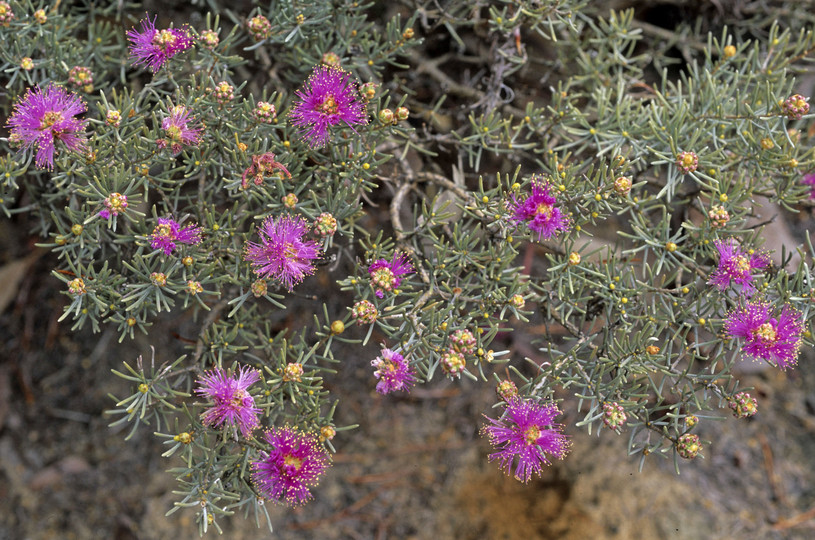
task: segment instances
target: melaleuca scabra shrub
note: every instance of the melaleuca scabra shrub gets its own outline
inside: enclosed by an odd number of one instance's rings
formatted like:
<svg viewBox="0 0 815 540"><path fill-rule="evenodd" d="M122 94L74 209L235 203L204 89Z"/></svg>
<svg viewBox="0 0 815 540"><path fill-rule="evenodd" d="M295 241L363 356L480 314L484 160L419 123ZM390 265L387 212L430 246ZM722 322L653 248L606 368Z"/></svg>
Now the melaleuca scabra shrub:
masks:
<svg viewBox="0 0 815 540"><path fill-rule="evenodd" d="M128 438L144 423L166 441L180 485L177 508L193 507L202 533L236 510L262 517L265 500L296 505L320 495L312 490L330 467L335 444L354 434L333 422L335 403L323 382L332 376L338 347L368 345L375 334L382 347L370 354L370 387L387 396L442 377L497 385L498 410L471 422L492 442L502 469L526 482L554 458L566 458L575 429L558 421L561 408L577 408L580 426L629 434L631 455L694 458L708 445L693 431L699 420L728 405L740 419L756 413L757 402L739 388L730 368L743 356L790 370L812 338L813 248L808 236L793 264L782 247L764 245L758 196L795 211L813 206L809 100L795 88L795 76L815 49L812 32L794 33L774 24L753 40L756 21L728 21L732 30L693 36L682 64L666 60L664 35L644 32L631 11L613 12L580 0L476 3L453 1L443 11L433 2L406 0L387 7L343 0L290 4L256 2L242 10L213 1L196 24L123 5L40 8L29 2L0 2L5 122L0 205L7 218L26 211L36 216L43 245L57 253L67 304L62 318L78 327L112 325L124 339L146 332L167 312L200 314L188 354L177 359L128 362L115 373L133 383L133 393L117 400L114 424L132 423ZM272 330L271 316L304 304L302 291L351 299L343 312L316 309L313 326L290 332ZM511 328L531 322L546 330L534 341L545 361L517 359L504 347ZM578 398L558 404L555 391L565 388Z"/></svg>

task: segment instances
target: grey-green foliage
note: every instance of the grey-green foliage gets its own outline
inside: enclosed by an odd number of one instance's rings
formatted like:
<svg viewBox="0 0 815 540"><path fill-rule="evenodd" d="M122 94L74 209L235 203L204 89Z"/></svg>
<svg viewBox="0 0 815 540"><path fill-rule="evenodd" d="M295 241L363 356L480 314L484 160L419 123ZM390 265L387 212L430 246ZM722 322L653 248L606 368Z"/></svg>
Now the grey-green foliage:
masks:
<svg viewBox="0 0 815 540"><path fill-rule="evenodd" d="M789 121L779 105L793 93L793 74L803 69L814 44L811 32L792 33L773 24L764 40L742 41L739 27L702 38L687 27L676 35L691 35L698 55L680 69L660 56L673 42L646 36L631 12L610 13L590 2L405 2L384 15L382 5L351 2L268 3L246 13L209 0L205 27L219 32L221 43L212 52L201 45L172 59L155 75L130 68L124 33L142 13L134 6L51 11L46 25L32 23L33 4L13 2L18 18L0 34L16 33L15 44L0 51L9 95L4 110L32 83L66 82L68 65L92 67L96 89L87 95L91 154L83 157L60 153L54 172L35 171L28 156L5 149L0 206L8 216L26 212L35 217L45 245L60 255L55 276L67 283L81 276L87 292L71 297L64 316L79 326L115 325L123 339L150 328L163 313L190 310L196 315L189 353L176 360L129 363L117 372L133 383L133 394L117 401L114 424L131 422L130 437L144 424L167 442L180 483L178 507L195 507L202 532L236 510L259 516L265 512L248 478L249 463L263 452L265 443L201 424L202 402L191 396L203 369L249 364L263 370L263 381L251 389L267 426L289 423L314 432L333 424L335 403L323 384L336 370L335 343L368 344L375 329L410 360L422 380L445 375L439 365L455 331L472 331L477 343L462 375L487 382L510 373L526 399L552 399L560 389L574 396L583 427L600 429L604 404L617 402L627 411L631 454L672 453L677 438L690 430L687 416L709 416L738 390L730 373L739 345L722 337L722 318L740 300L705 283L717 262L715 240L733 237L758 250L762 227L747 226L759 194L795 210L808 203L799 179L812 165L805 120ZM338 233L322 240L325 253L317 278L354 298L374 303L380 316L370 326L269 284L265 294L252 291L257 278L242 257L244 242L255 239L259 220L289 212L282 199L293 192L299 200L294 211L310 220L327 211L339 220ZM380 85L368 108L371 123L357 130L337 129L333 143L318 151L301 142L285 116L295 92L326 52L333 52L359 80ZM512 218L512 206L540 179L548 183L572 221L570 230L544 242ZM807 243L797 270L775 267L758 278L762 298L794 304L811 329L812 246ZM206 127L202 142L175 157L156 148L162 117L181 103ZM166 257L147 241L159 217L170 216L203 226L203 242ZM496 334L530 321L547 329L537 343L542 355L524 361L492 348ZM366 268L399 252L408 254L415 268L395 293L377 298ZM254 156L271 151L291 174L241 188L241 176ZM313 324L294 332L280 330L281 313L294 302L314 308ZM111 192L128 196L128 209L107 222L98 215ZM256 43L244 23L259 13L271 20L271 37ZM412 123L382 124L380 110L408 106ZM675 162L683 150L698 153L699 170L682 175ZM252 115L259 100L273 103L279 113L270 125ZM235 100L218 104L211 89L224 80L235 86ZM452 46L451 54L431 57L419 36ZM706 213L719 204L731 215L727 225L714 228ZM290 362L305 367L300 382L280 376ZM477 84L458 78L460 62L473 66ZM617 178L630 177L634 187L628 195L613 188ZM118 127L104 121L109 109L123 113ZM21 55L35 58L35 70L20 69ZM529 81L547 86L527 100ZM192 294L188 281L198 282L204 291ZM161 287L151 277L158 272L168 279ZM614 238L595 236L616 228Z"/></svg>

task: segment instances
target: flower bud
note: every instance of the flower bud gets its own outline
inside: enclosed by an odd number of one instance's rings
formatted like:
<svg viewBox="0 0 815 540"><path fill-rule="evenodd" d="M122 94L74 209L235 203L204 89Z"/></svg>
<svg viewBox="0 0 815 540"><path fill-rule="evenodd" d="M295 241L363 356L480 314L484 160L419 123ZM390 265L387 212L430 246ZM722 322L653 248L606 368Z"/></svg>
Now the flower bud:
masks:
<svg viewBox="0 0 815 540"><path fill-rule="evenodd" d="M603 405L603 424L610 429L619 433L620 429L625 423L627 420L627 416L622 406L621 406L617 402L607 403Z"/></svg>
<svg viewBox="0 0 815 540"><path fill-rule="evenodd" d="M233 99L234 95L234 87L224 80L216 85L214 93L217 102L222 105L228 102Z"/></svg>
<svg viewBox="0 0 815 540"><path fill-rule="evenodd" d="M701 449L701 443L698 435L687 433L679 437L676 444L677 453L684 459L694 459L698 454Z"/></svg>
<svg viewBox="0 0 815 540"><path fill-rule="evenodd" d="M336 218L331 214L323 211L316 219L314 223L315 230L319 236L324 237L331 236L337 231L338 225Z"/></svg>
<svg viewBox="0 0 815 540"><path fill-rule="evenodd" d="M290 209L294 209L298 201L298 197L293 193L289 193L282 197L282 202L285 207Z"/></svg>
<svg viewBox="0 0 815 540"><path fill-rule="evenodd" d="M253 116L260 122L269 124L272 123L276 114L276 109L274 105L270 103L263 101L259 101L256 106L253 112Z"/></svg>
<svg viewBox="0 0 815 540"><path fill-rule="evenodd" d="M386 108L381 110L378 115L379 122L386 125L388 124L392 124L394 120L394 112L390 109Z"/></svg>
<svg viewBox="0 0 815 540"><path fill-rule="evenodd" d="M298 363L288 363L285 368L283 373L282 380L285 382L301 382L301 379L304 372L303 366Z"/></svg>
<svg viewBox="0 0 815 540"><path fill-rule="evenodd" d="M757 400L748 393L744 392L739 392L733 396L733 398L729 401L729 405L735 417L740 418L746 418L754 416L757 412Z"/></svg>
<svg viewBox="0 0 815 540"><path fill-rule="evenodd" d="M341 58L335 53L330 51L323 54L321 58L321 63L328 66L340 68L341 64Z"/></svg>
<svg viewBox="0 0 815 540"><path fill-rule="evenodd" d="M354 319L364 323L370 324L375 322L378 315L378 310L372 303L366 300L362 300L355 303L351 310L352 316Z"/></svg>
<svg viewBox="0 0 815 540"><path fill-rule="evenodd" d="M196 295L199 293L203 292L202 285L197 281L192 280L188 280L187 285L187 291L192 295Z"/></svg>
<svg viewBox="0 0 815 540"><path fill-rule="evenodd" d="M68 83L88 93L93 92L93 78L91 70L88 67L76 66L69 71Z"/></svg>
<svg viewBox="0 0 815 540"><path fill-rule="evenodd" d="M440 363L442 368L445 373L450 376L454 376L459 375L466 368L466 359L462 354L452 349L450 349L441 356Z"/></svg>
<svg viewBox="0 0 815 540"><path fill-rule="evenodd" d="M343 322L339 320L336 320L331 323L330 328L332 334L338 335L343 333L345 329L345 326Z"/></svg>
<svg viewBox="0 0 815 540"><path fill-rule="evenodd" d="M207 29L201 32L200 36L200 40L205 48L211 50L215 48L219 43L219 37L216 31Z"/></svg>
<svg viewBox="0 0 815 540"><path fill-rule="evenodd" d="M614 182L614 190L618 195L623 196L627 195L631 191L632 185L632 178L624 176L619 176Z"/></svg>
<svg viewBox="0 0 815 540"><path fill-rule="evenodd" d="M451 349L462 354L473 354L474 350L475 350L476 340L471 331L467 329L458 329L450 336L450 340L452 343Z"/></svg>
<svg viewBox="0 0 815 540"><path fill-rule="evenodd" d="M267 284L265 280L259 279L252 283L251 288L252 294L257 298L267 295Z"/></svg>
<svg viewBox="0 0 815 540"><path fill-rule="evenodd" d="M4 1L0 1L0 25L5 27L9 27L11 22L15 17L15 16L9 3Z"/></svg>
<svg viewBox="0 0 815 540"><path fill-rule="evenodd" d="M68 283L68 288L71 295L77 296L81 296L87 292L83 279L79 278L75 278Z"/></svg>
<svg viewBox="0 0 815 540"><path fill-rule="evenodd" d="M267 18L262 15L256 15L247 22L247 29L256 41L260 41L271 36L271 24Z"/></svg>
<svg viewBox="0 0 815 540"><path fill-rule="evenodd" d="M108 110L106 114L106 123L113 127L119 127L121 120L121 112L118 110Z"/></svg>
<svg viewBox="0 0 815 540"><path fill-rule="evenodd" d="M797 120L809 112L809 105L807 101L809 99L799 94L794 94L782 103L782 110L790 120Z"/></svg>
<svg viewBox="0 0 815 540"><path fill-rule="evenodd" d="M376 90L378 86L375 82L368 82L361 85L360 89L360 93L363 98L367 100L370 100L374 98L376 94Z"/></svg>
<svg viewBox="0 0 815 540"><path fill-rule="evenodd" d="M503 380L496 386L496 392L505 402L509 402L512 399L518 396L518 391L517 387L513 381L507 380Z"/></svg>
<svg viewBox="0 0 815 540"><path fill-rule="evenodd" d="M698 167L698 156L694 152L684 151L677 154L676 164L680 171L684 174L691 172L696 171Z"/></svg>

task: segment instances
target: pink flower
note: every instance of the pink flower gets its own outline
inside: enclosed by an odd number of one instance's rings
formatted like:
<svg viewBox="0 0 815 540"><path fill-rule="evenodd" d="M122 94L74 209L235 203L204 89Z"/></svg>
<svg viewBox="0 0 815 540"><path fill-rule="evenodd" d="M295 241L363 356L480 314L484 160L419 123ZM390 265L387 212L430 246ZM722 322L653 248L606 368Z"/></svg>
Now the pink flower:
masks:
<svg viewBox="0 0 815 540"><path fill-rule="evenodd" d="M559 232L569 230L569 220L556 205L556 197L550 194L550 189L548 185L533 182L531 195L520 201L513 196L513 201L510 206L513 213L512 220L519 223L526 222L530 230L537 234L539 241L552 238Z"/></svg>
<svg viewBox="0 0 815 540"><path fill-rule="evenodd" d="M770 264L770 258L765 254L755 253L751 255L743 251L736 240L731 238L726 241L716 241L714 244L719 253L719 262L717 268L710 277L708 283L724 291L731 282L742 285L742 292L746 295L751 295L756 291L752 283L753 277L752 272L756 269L764 268Z"/></svg>
<svg viewBox="0 0 815 540"><path fill-rule="evenodd" d="M555 405L545 405L531 401L515 398L510 400L503 416L499 419L485 418L491 423L482 428L482 433L488 436L491 443L498 451L489 456L489 461L498 460L503 470L508 474L517 457L517 463L514 468L514 478L527 483L534 473L541 477L543 465L550 465L549 455L562 459L570 449L566 436L561 433L562 426L552 421L560 412Z"/></svg>
<svg viewBox="0 0 815 540"><path fill-rule="evenodd" d="M801 183L810 187L810 199L815 199L815 174L809 174L805 175L801 181Z"/></svg>
<svg viewBox="0 0 815 540"><path fill-rule="evenodd" d="M373 262L369 267L368 271L371 278L371 283L375 290L375 293L378 298L384 298L384 291L391 292L401 285L401 276L408 274L413 272L413 268L407 254L394 253L391 261L389 262L384 259L379 259Z"/></svg>
<svg viewBox="0 0 815 540"><path fill-rule="evenodd" d="M163 66L165 62L177 54L191 47L194 42L186 30L176 29L170 29L156 30L155 25L156 16L151 22L149 16L141 21L141 31L132 28L126 35L130 41L130 55L135 65L145 64L155 73Z"/></svg>
<svg viewBox="0 0 815 540"><path fill-rule="evenodd" d="M322 65L316 67L302 89L296 92L300 99L294 105L289 115L293 125L301 128L300 135L313 147L324 147L329 142L329 127L341 124L351 127L368 123L365 104L361 99L356 84L348 73L336 67Z"/></svg>
<svg viewBox="0 0 815 540"><path fill-rule="evenodd" d="M74 118L78 114L85 112L87 108L80 98L75 94L57 86L49 85L44 91L38 86L28 89L27 93L15 103L14 110L7 123L11 131L9 140L13 143L20 143L25 150L35 145L37 149L35 163L38 168L53 169L55 149L55 144L58 140L71 151L83 151L86 147L86 139L83 132L87 121Z"/></svg>
<svg viewBox="0 0 815 540"><path fill-rule="evenodd" d="M400 390L409 391L411 387L415 384L416 379L408 361L399 353L386 348L381 351L381 355L371 362L372 366L376 369L374 375L379 381L375 389L382 394L386 394Z"/></svg>
<svg viewBox="0 0 815 540"><path fill-rule="evenodd" d="M301 217L294 217L286 215L276 219L269 217L265 220L259 230L261 243L247 242L245 248L244 259L250 262L257 276L275 279L291 291L294 285L315 271L312 261L320 257L320 248L317 242L303 239L308 230L307 222Z"/></svg>
<svg viewBox="0 0 815 540"><path fill-rule="evenodd" d="M171 108L169 116L164 118L161 125L168 139L161 139L157 140L158 146L163 149L169 144L173 154L181 153L182 145L190 146L194 146L199 143L203 129L194 123L194 118L191 118L190 113L182 104Z"/></svg>
<svg viewBox="0 0 815 540"><path fill-rule="evenodd" d="M283 502L293 505L305 503L313 497L309 489L317 484L321 476L330 465L329 458L326 452L318 443L314 435L305 433L287 426L282 428L275 428L264 433L264 439L271 447L268 453L264 452L261 459L252 463L252 480L261 495L276 502Z"/></svg>
<svg viewBox="0 0 815 540"><path fill-rule="evenodd" d="M240 429L244 438L251 438L253 430L260 426L258 416L262 410L255 406L254 398L248 393L248 388L260 379L259 371L241 365L234 377L228 375L226 371L219 369L215 369L204 374L198 381L200 387L194 391L199 395L206 396L212 403L211 407L202 414L202 420L205 425L219 427L225 424L233 429Z"/></svg>
<svg viewBox="0 0 815 540"><path fill-rule="evenodd" d="M771 306L767 303L758 301L734 308L729 314L725 324L725 331L732 338L740 338L744 340L743 350L747 355L765 360L776 365L783 370L796 364L801 342L801 336L803 329L800 313L789 305L785 305L777 317L772 316Z"/></svg>
<svg viewBox="0 0 815 540"><path fill-rule="evenodd" d="M197 226L193 225L181 228L179 224L171 218L158 218L158 223L150 237L150 242L153 249L161 249L166 255L170 255L175 249L178 243L190 245L194 245L201 242L201 228Z"/></svg>

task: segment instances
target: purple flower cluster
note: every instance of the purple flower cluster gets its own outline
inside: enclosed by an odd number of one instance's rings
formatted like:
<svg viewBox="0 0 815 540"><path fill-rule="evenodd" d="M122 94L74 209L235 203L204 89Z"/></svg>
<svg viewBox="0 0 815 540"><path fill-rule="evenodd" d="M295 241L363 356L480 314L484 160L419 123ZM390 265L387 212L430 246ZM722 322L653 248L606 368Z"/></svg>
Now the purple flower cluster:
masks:
<svg viewBox="0 0 815 540"><path fill-rule="evenodd" d="M184 105L178 105L170 108L170 114L162 120L161 126L166 135L167 139L157 139L157 144L161 149L165 148L169 145L173 154L181 153L182 145L191 146L197 145L200 141L203 128L199 126L195 123L195 119L191 117L189 110Z"/></svg>
<svg viewBox="0 0 815 540"><path fill-rule="evenodd" d="M368 270L375 293L378 298L384 298L384 291L393 292L401 283L402 276L413 272L413 267L407 254L401 253L394 253L391 262L384 259L379 259L370 264Z"/></svg>
<svg viewBox="0 0 815 540"><path fill-rule="evenodd" d="M150 244L153 249L162 250L165 255L170 255L176 248L178 243L190 245L194 245L201 242L201 228L195 225L188 226L181 228L179 223L171 218L158 218L158 223L150 237Z"/></svg>
<svg viewBox="0 0 815 540"><path fill-rule="evenodd" d="M305 503L313 497L308 488L317 484L321 476L330 465L329 457L314 435L304 433L288 426L267 431L264 435L264 439L271 447L270 451L259 460L252 463L252 479L259 492L268 499L293 505Z"/></svg>
<svg viewBox="0 0 815 540"><path fill-rule="evenodd" d="M815 199L815 174L806 174L800 182L804 185L809 186L810 191L809 195L810 199Z"/></svg>
<svg viewBox="0 0 815 540"><path fill-rule="evenodd" d="M301 217L294 217L286 215L275 219L269 216L259 229L261 243L247 242L245 246L244 259L250 262L255 273L261 277L276 279L290 291L305 277L314 273L313 260L319 258L321 248L317 242L303 239L308 230L307 222Z"/></svg>
<svg viewBox="0 0 815 540"><path fill-rule="evenodd" d="M365 103L361 100L356 83L351 78L350 74L336 67L322 65L316 67L302 89L297 91L298 100L294 105L289 115L293 125L302 128L299 135L313 147L317 148L325 146L329 140L329 127L341 124L351 127L368 123Z"/></svg>
<svg viewBox="0 0 815 540"><path fill-rule="evenodd" d="M550 185L533 182L531 195L522 200L517 200L514 195L510 208L513 214L511 219L518 223L526 222L530 230L537 234L539 241L549 239L558 233L569 229L569 219L556 204L556 197L550 193Z"/></svg>
<svg viewBox="0 0 815 540"><path fill-rule="evenodd" d="M768 255L761 253L749 254L743 251L736 240L732 238L726 241L718 241L714 244L719 254L719 260L718 267L710 277L708 283L715 286L721 290L725 290L731 282L742 286L742 290L745 295L751 295L756 291L752 283L753 278L752 271L763 268L770 264L770 259Z"/></svg>
<svg viewBox="0 0 815 540"><path fill-rule="evenodd" d="M777 317L773 317L772 308L768 303L757 301L734 308L730 313L725 323L725 331L730 337L744 340L743 352L755 358L766 360L784 370L795 365L801 344L801 337L803 329L800 313L789 305L785 305Z"/></svg>
<svg viewBox="0 0 815 540"><path fill-rule="evenodd" d="M562 459L570 449L566 436L561 433L562 425L554 423L554 417L561 413L555 405L545 405L531 401L515 398L508 403L504 415L499 419L486 418L491 424L483 426L482 433L486 435L497 451L489 456L489 461L498 460L503 470L509 474L517 457L517 463L514 467L514 478L527 483L534 473L541 477L543 465L550 465L549 455Z"/></svg>
<svg viewBox="0 0 815 540"><path fill-rule="evenodd" d="M83 151L86 147L86 139L83 132L87 121L75 118L75 116L86 111L87 107L77 95L58 86L48 85L44 91L38 86L28 89L27 93L15 103L14 110L7 122L10 132L10 142L21 144L25 150L33 146L37 149L35 163L38 168L53 169L56 142L59 141L71 151Z"/></svg>
<svg viewBox="0 0 815 540"><path fill-rule="evenodd" d="M374 375L379 381L375 389L382 394L386 394L400 390L409 391L416 381L415 376L408 361L399 353L386 348L381 351L381 355L371 362L372 366L376 369Z"/></svg>
<svg viewBox="0 0 815 540"><path fill-rule="evenodd" d="M134 65L146 65L155 73L171 58L177 54L191 47L193 43L193 39L186 30L172 28L168 29L157 30L155 26L156 16L151 21L149 16L141 21L141 30L133 28L126 33L130 43L130 54Z"/></svg>
<svg viewBox="0 0 815 540"><path fill-rule="evenodd" d="M234 376L230 376L225 370L215 369L206 373L198 380L199 386L195 392L200 395L207 397L212 403L209 409L202 414L202 420L205 425L216 427L226 425L233 429L239 429L245 438L250 438L254 429L258 428L260 424L258 417L261 411L255 404L254 399L248 392L248 388L260 379L259 371L242 365Z"/></svg>

